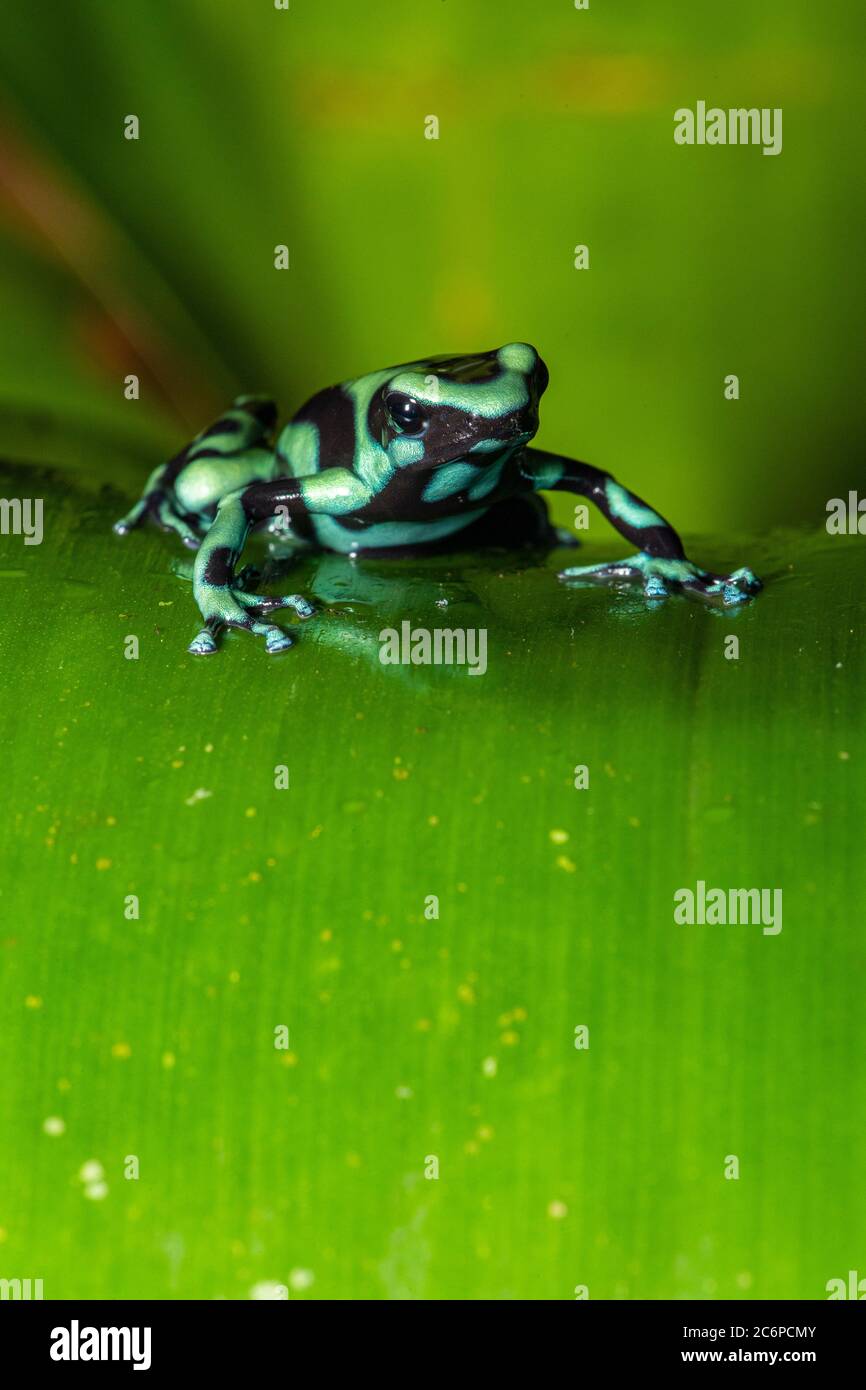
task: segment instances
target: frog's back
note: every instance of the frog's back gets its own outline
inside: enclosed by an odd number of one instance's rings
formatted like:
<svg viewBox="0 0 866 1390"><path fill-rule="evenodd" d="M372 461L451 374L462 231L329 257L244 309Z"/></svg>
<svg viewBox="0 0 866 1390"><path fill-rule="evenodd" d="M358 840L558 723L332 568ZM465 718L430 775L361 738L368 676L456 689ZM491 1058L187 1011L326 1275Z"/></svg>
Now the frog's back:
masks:
<svg viewBox="0 0 866 1390"><path fill-rule="evenodd" d="M276 451L280 466L285 475L297 477L308 476L327 467L339 466L351 468L355 453L356 439L355 416L353 405L342 384L320 390L300 408L278 436Z"/></svg>

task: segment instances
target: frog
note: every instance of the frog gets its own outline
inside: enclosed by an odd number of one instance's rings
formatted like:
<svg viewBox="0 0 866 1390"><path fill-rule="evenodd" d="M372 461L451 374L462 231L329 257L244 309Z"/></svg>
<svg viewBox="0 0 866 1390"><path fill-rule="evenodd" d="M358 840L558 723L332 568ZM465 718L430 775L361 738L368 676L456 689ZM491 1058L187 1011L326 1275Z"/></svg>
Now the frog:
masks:
<svg viewBox="0 0 866 1390"><path fill-rule="evenodd" d="M147 519L178 536L194 552L193 589L203 624L187 649L194 655L213 655L224 629L240 629L263 639L268 654L284 652L294 640L273 615L291 609L301 622L314 616L313 604L301 594L274 596L257 593L258 571L238 567L250 532L260 529L357 560L367 555L424 554L492 546L555 545L558 539L541 492L566 492L590 501L636 551L624 559L562 569L558 577L570 586L588 584L639 585L653 604L676 591L727 608L753 600L763 584L748 566L717 575L688 560L682 541L668 521L602 468L529 445L539 428L539 403L549 383L548 367L534 345L517 341L476 353L426 357L359 376L316 392L278 432L277 405L263 396L239 395L224 414L149 476L141 498L113 529L123 536Z"/></svg>

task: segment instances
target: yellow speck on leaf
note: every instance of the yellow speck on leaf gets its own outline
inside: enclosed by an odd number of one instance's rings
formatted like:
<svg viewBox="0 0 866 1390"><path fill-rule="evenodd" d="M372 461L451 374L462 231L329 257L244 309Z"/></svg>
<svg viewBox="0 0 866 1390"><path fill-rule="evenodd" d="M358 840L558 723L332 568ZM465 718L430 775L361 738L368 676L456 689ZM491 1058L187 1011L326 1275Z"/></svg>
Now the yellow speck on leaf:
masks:
<svg viewBox="0 0 866 1390"><path fill-rule="evenodd" d="M121 1059L128 1059L131 1055L131 1048L129 1044L125 1042L118 1042L113 1045L111 1050L114 1057Z"/></svg>
<svg viewBox="0 0 866 1390"><path fill-rule="evenodd" d="M576 865L572 859L565 855L559 855L556 860L556 866L567 872L572 873L576 872Z"/></svg>
<svg viewBox="0 0 866 1390"><path fill-rule="evenodd" d="M33 995L28 995L25 999L25 1007L32 1009L38 1009L42 1007L43 1001L41 996Z"/></svg>
<svg viewBox="0 0 866 1390"><path fill-rule="evenodd" d="M109 858L102 857L97 859L95 867L99 871L104 871L111 868L112 862Z"/></svg>
<svg viewBox="0 0 866 1390"><path fill-rule="evenodd" d="M549 833L550 840L555 844L563 844L567 842L569 838L569 835L567 831L560 829L552 829Z"/></svg>

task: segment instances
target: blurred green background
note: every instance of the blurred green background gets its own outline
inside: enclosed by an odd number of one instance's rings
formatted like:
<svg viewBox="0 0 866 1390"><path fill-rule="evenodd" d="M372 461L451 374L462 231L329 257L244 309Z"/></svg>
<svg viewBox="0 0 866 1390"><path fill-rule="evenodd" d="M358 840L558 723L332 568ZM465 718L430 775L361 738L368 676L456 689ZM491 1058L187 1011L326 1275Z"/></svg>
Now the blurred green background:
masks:
<svg viewBox="0 0 866 1390"><path fill-rule="evenodd" d="M863 955L850 905L862 899L862 669L857 637L865 566L857 542L818 537L826 501L863 481L862 303L864 15L849 5L743 0L714 10L681 4L401 3L137 0L43 8L8 0L0 15L0 437L4 495L46 498L45 544L1 537L5 778L0 1176L0 1277L44 1277L46 1297L249 1297L278 1282L296 1298L569 1298L580 1283L596 1298L822 1297L826 1280L865 1266ZM557 586L554 563L304 560L291 584L316 596L324 611L287 656L271 660L241 633L207 664L184 655L195 626L187 556L153 532L118 541L109 531L153 467L243 390L273 392L286 414L322 385L422 354L483 349L515 338L536 342L552 370L538 443L606 466L689 533L721 533L691 547L717 567L751 563L770 583L759 602L737 617ZM491 667L486 679L379 667L375 635L386 619L428 621L443 597L462 624L490 627ZM727 886L783 886L785 930L673 928L671 894L700 877ZM784 108L784 150L677 148L672 112L697 102ZM615 537L595 515L589 537L608 556ZM573 790L574 764L591 766L591 791ZM739 663L720 654L729 631L744 643ZM141 636L140 661L122 659L126 634ZM126 373L141 376L141 400L123 399ZM741 1156L741 1181L722 1179L728 1153ZM426 894L441 895L440 921L424 920ZM279 763L291 766L291 791L272 788ZM140 895L141 920L123 918L126 894ZM590 270L573 269L576 244L589 244ZM572 1048L579 1023L590 1026L590 1052ZM290 246L291 270L272 267L278 243ZM741 400L723 399L729 372L740 376ZM140 140L122 138L127 114L140 117ZM140 1180L123 1180L127 1154L141 1160ZM272 1047L278 1024L292 1033L288 1053ZM441 1159L439 1182L423 1178L429 1154Z"/></svg>
<svg viewBox="0 0 866 1390"><path fill-rule="evenodd" d="M864 214L862 43L866 18L855 6L792 0L734 0L718 14L667 0L577 10L566 0L400 4L294 0L289 11L225 0L137 0L115 7L84 0L47 12L10 0L0 21L4 151L0 425L17 457L51 454L88 467L95 435L112 451L160 457L240 389L273 392L287 413L324 384L431 352L470 351L521 338L536 342L552 369L540 443L616 470L689 529L821 518L825 502L862 470L864 403L856 345L862 331ZM755 147L685 148L673 144L673 111L697 103L784 108L784 150L772 159ZM145 381L141 403L125 403L119 381L137 368ZM291 270L273 270L274 245L290 246ZM724 400L723 377L740 375L741 400ZM139 115L140 140L123 139L123 116ZM575 245L590 246L590 270L573 269ZM424 139L426 115L439 116L440 139Z"/></svg>

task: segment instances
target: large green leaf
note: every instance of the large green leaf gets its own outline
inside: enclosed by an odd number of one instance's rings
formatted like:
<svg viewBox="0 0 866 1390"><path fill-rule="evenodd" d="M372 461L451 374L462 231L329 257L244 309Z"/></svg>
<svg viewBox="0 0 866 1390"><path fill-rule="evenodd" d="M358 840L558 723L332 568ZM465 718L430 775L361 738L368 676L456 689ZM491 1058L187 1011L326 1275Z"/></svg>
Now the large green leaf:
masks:
<svg viewBox="0 0 866 1390"><path fill-rule="evenodd" d="M862 659L857 623L866 566L858 541L795 534L698 546L707 563L751 562L770 582L758 602L734 616L673 599L657 612L633 595L558 585L555 558L498 556L359 563L328 556L300 560L290 582L323 605L290 652L273 659L243 633L207 661L184 653L196 626L186 559L171 539L150 532L119 540L108 531L125 498L77 492L45 475L46 537L41 548L5 538L0 636L5 701L2 1143L0 1147L4 1274L44 1278L46 1297L245 1297L273 1280L297 1297L568 1298L584 1283L593 1297L822 1297L826 1280L856 1266L866 1233L858 1180L864 1164L863 945L855 914L863 892ZM378 631L399 621L489 629L488 672L380 665ZM672 894L703 879L711 886L783 889L784 927L675 925ZM8 476L5 495L18 495L34 474ZM739 1181L724 1179L726 1156L739 1156ZM576 764L589 767L589 788L574 789ZM574 1048L576 1026L589 1028L589 1049ZM428 895L439 897L439 920L424 917ZM139 637L138 660L123 656L128 635ZM275 789L277 766L289 767L289 789ZM289 1049L274 1047L278 1026L290 1029ZM739 660L724 656L729 635L739 637ZM124 916L134 893L141 917Z"/></svg>

